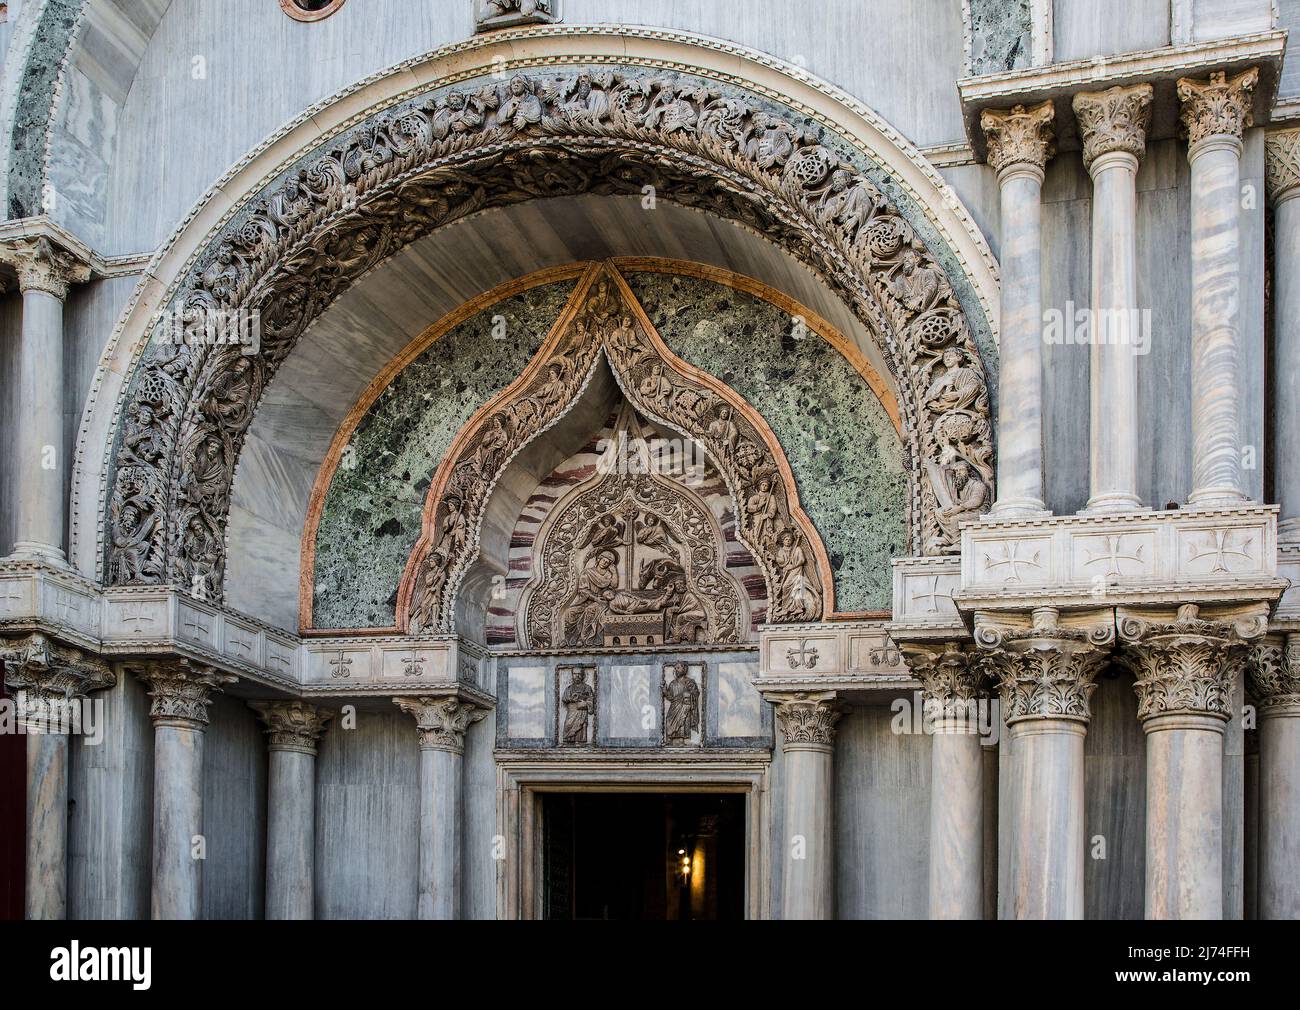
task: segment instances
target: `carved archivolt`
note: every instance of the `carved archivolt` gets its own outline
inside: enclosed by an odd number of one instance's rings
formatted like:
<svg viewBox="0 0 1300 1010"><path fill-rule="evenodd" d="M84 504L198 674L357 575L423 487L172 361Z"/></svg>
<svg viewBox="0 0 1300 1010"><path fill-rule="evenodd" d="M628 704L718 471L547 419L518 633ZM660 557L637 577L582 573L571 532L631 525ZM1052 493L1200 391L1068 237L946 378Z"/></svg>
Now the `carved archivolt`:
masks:
<svg viewBox="0 0 1300 1010"><path fill-rule="evenodd" d="M518 380L483 408L458 435L432 483L426 505L423 532L411 556L398 599L399 626L416 631L453 632L456 593L463 576L478 554L481 523L490 492L516 453L565 414L576 401L603 356L629 404L642 415L684 434L703 446L726 482L737 518L737 534L765 575L769 622L813 621L833 609L833 584L829 563L813 526L799 506L794 482L774 435L751 409L722 383L682 362L665 346L621 276L607 264L589 268L542 348ZM570 599L582 581L607 579L603 571L577 571L573 564L598 565L601 559L579 540L598 536L596 522L619 512L612 522L645 523L655 518L692 545L679 573L663 570L646 585L638 572L623 593L680 590L681 599L667 601L674 620L662 633L681 641L696 641L702 632L685 624L697 608L684 609L690 595L704 612L706 640L736 641L741 633L739 597L709 556L720 538L693 528L707 521L680 492L657 480L638 485L615 479L578 499L579 509L559 529L557 547L569 560L552 551L542 567L560 581L529 603L528 632L534 645L593 645L580 608ZM619 604L631 618L632 596Z"/></svg>
<svg viewBox="0 0 1300 1010"><path fill-rule="evenodd" d="M105 548L106 580L112 584L177 583L213 600L221 598L225 556L224 533L236 459L262 391L308 324L360 275L419 237L477 211L539 198L588 192L642 195L646 192L744 224L796 255L824 277L883 343L898 383L915 475L913 552L956 550L955 523L992 502L991 433L985 375L963 314L944 273L894 204L811 123L698 77L660 72L577 68L514 76L418 99L363 122L290 174L279 188L239 215L169 307L199 332L214 318L261 320L257 348L204 341L168 343L162 322L125 395L114 451Z"/></svg>

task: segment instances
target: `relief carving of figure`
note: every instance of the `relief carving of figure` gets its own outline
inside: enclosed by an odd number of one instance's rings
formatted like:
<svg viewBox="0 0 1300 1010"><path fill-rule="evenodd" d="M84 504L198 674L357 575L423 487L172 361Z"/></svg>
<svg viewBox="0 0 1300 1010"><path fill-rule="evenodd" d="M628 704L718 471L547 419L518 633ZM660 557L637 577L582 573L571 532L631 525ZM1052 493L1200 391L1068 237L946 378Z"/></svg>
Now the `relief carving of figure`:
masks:
<svg viewBox="0 0 1300 1010"><path fill-rule="evenodd" d="M986 395L983 382L976 371L964 363L962 351L955 347L944 350L941 360L945 370L931 382L923 397L923 405L937 414L941 414L956 410L980 409L978 405Z"/></svg>
<svg viewBox="0 0 1300 1010"><path fill-rule="evenodd" d="M671 382L665 374L662 363L656 362L650 366L649 373L643 378L639 386L639 393L644 397L658 403L666 403L672 390Z"/></svg>
<svg viewBox="0 0 1300 1010"><path fill-rule="evenodd" d="M151 512L146 514L133 498L121 503L113 503L111 510L112 549L110 564L113 584L130 584L141 580L152 545L152 536L158 525L158 516Z"/></svg>
<svg viewBox="0 0 1300 1010"><path fill-rule="evenodd" d="M503 123L508 123L518 130L540 123L543 116L543 105L540 99L534 92L531 80L525 75L517 74L510 81L507 90L507 94L498 111L498 118Z"/></svg>
<svg viewBox="0 0 1300 1010"><path fill-rule="evenodd" d="M779 510L777 500L771 489L772 485L769 477L760 479L756 490L747 500L745 510L754 543L760 546L765 545L776 532L776 522Z"/></svg>
<svg viewBox="0 0 1300 1010"><path fill-rule="evenodd" d="M781 620L812 620L819 614L821 608L820 593L804 572L808 558L792 530L786 529L780 535L778 548L773 557L779 574L779 594L780 614Z"/></svg>
<svg viewBox="0 0 1300 1010"><path fill-rule="evenodd" d="M667 708L664 724L664 736L667 743L690 743L692 734L700 730L700 688L690 676L687 663L679 661L672 665L672 679L665 682L663 690L664 701Z"/></svg>
<svg viewBox="0 0 1300 1010"><path fill-rule="evenodd" d="M707 435L727 461L734 457L739 437L739 430L732 417L731 408L724 404L719 407L715 419L711 421L707 429Z"/></svg>
<svg viewBox="0 0 1300 1010"><path fill-rule="evenodd" d="M837 169L832 173L830 187L824 195L819 210L819 216L823 222L833 222L842 225L852 236L862 224L868 221L883 198L877 188L864 175L855 176L845 169Z"/></svg>
<svg viewBox="0 0 1300 1010"><path fill-rule="evenodd" d="M620 546L624 544L626 532L626 524L612 513L601 516L596 522L574 545L580 549L589 547L596 550Z"/></svg>
<svg viewBox="0 0 1300 1010"><path fill-rule="evenodd" d="M920 252L911 245L903 247L898 263L889 274L889 287L895 297L913 312L919 314L931 308L942 298L950 293L948 282L937 265L925 262Z"/></svg>
<svg viewBox="0 0 1300 1010"><path fill-rule="evenodd" d="M953 544L960 541L960 524L963 520L977 518L982 514L988 497L988 487L972 465L958 456L946 464L935 468L940 477L936 482L932 470L932 482L939 505L937 521Z"/></svg>
<svg viewBox="0 0 1300 1010"><path fill-rule="evenodd" d="M609 602L613 600L620 583L618 554L608 549L601 549L588 557L579 576L577 589L564 612L563 618L565 643L577 645L599 644L604 612Z"/></svg>
<svg viewBox="0 0 1300 1010"><path fill-rule="evenodd" d="M444 104L438 106L432 111L431 128L433 137L438 140L444 140L450 135L471 133L483 126L484 118L483 103L479 97L467 95L459 91L452 91L447 96Z"/></svg>
<svg viewBox="0 0 1300 1010"><path fill-rule="evenodd" d="M561 700L564 707L564 718L561 737L562 743L566 745L584 745L588 743L589 723L595 711L595 689L587 683L584 668L574 667L571 672L571 680L562 693Z"/></svg>
<svg viewBox="0 0 1300 1010"><path fill-rule="evenodd" d="M593 124L601 122L609 116L610 104L607 89L612 82L609 74L601 75L601 88L593 88L593 77L590 72L581 71L573 82L562 94L564 100L560 108L571 121L576 122L586 121Z"/></svg>

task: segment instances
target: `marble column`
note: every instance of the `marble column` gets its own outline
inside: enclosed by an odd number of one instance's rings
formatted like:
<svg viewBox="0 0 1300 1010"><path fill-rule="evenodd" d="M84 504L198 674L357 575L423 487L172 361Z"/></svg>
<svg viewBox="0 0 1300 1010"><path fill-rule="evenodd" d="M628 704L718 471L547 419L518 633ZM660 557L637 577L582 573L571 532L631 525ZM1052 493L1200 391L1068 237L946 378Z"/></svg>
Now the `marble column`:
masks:
<svg viewBox="0 0 1300 1010"><path fill-rule="evenodd" d="M16 268L23 303L17 374L15 425L11 447L12 483L15 488L15 541L12 557L65 565L66 500L65 479L68 473L63 425L62 394L64 386L63 308L69 285L89 279L89 267L45 238L28 237L0 244L0 260Z"/></svg>
<svg viewBox="0 0 1300 1010"><path fill-rule="evenodd" d="M470 725L486 717L488 710L455 695L393 699L396 705L415 719L419 736L420 764L419 866L417 916L421 919L451 920L460 916L461 849L463 796L463 755L465 735Z"/></svg>
<svg viewBox="0 0 1300 1010"><path fill-rule="evenodd" d="M1000 193L1001 250L1001 311L998 431L997 498L991 512L998 515L1044 514L1042 345L1043 341L1041 242L1041 191L1046 161L1054 154L1053 104L1049 101L1033 107L1016 106L1009 111L984 110L980 123L988 142L988 164L997 171Z"/></svg>
<svg viewBox="0 0 1300 1010"><path fill-rule="evenodd" d="M998 625L977 618L976 640L987 652L986 669L997 679L1011 757L1008 781L999 784L1009 797L1011 846L1007 880L999 883L1007 889L1007 909L1017 919L1082 919L1086 840L1084 820L1084 741L1090 716L1089 699L1099 672L1106 664L1114 634L1113 624L1101 622L1088 626L1061 626L1056 610L1041 607L1033 612L1030 626Z"/></svg>
<svg viewBox="0 0 1300 1010"><path fill-rule="evenodd" d="M1188 505L1230 506L1247 500L1241 473L1240 407L1243 396L1240 368L1243 338L1240 328L1241 269L1240 246L1240 164L1243 128L1250 125L1252 93L1258 80L1258 71L1253 68L1229 79L1221 72L1205 80L1180 79L1177 84L1182 123L1188 135L1191 176L1192 386L1192 488Z"/></svg>
<svg viewBox="0 0 1300 1010"><path fill-rule="evenodd" d="M1138 432L1137 357L1144 340L1137 300L1136 241L1136 173L1144 151L1152 101L1152 86L1144 84L1074 95L1073 104L1083 146L1082 157L1093 181L1090 330L1091 349L1090 414L1090 494L1086 510L1096 512L1133 510L1142 506L1137 489Z"/></svg>
<svg viewBox="0 0 1300 1010"><path fill-rule="evenodd" d="M784 816L784 865L782 918L789 920L818 920L834 918L833 760L835 727L843 711L833 692L793 692L764 695L775 704L775 716L783 736Z"/></svg>
<svg viewBox="0 0 1300 1010"><path fill-rule="evenodd" d="M207 854L202 812L204 734L213 692L238 679L205 665L185 659L151 660L136 671L148 686L152 701L150 715L155 726L151 918L163 920L198 919L202 909L202 866Z"/></svg>
<svg viewBox="0 0 1300 1010"><path fill-rule="evenodd" d="M1300 635L1288 634L1284 642L1273 638L1254 648L1248 668L1251 691L1258 704L1259 767L1258 840L1258 918L1300 920Z"/></svg>
<svg viewBox="0 0 1300 1010"><path fill-rule="evenodd" d="M27 764L26 798L25 917L29 919L65 919L67 910L68 771L70 733L82 731L81 703L91 691L112 686L117 680L105 662L78 650L52 641L42 634L34 633L23 638L0 643L0 657L5 663L4 681L17 706L19 723L26 736Z"/></svg>
<svg viewBox="0 0 1300 1010"><path fill-rule="evenodd" d="M311 920L314 916L315 797L315 764L318 740L334 714L300 701L250 702L267 727L269 746L265 919Z"/></svg>
<svg viewBox="0 0 1300 1010"><path fill-rule="evenodd" d="M1300 202L1294 198L1300 195L1300 128L1268 134L1265 145L1267 190L1274 218L1273 323L1273 362L1269 377L1275 422L1273 426L1274 489L1279 508L1278 542L1300 543L1300 467L1289 464L1300 457Z"/></svg>
<svg viewBox="0 0 1300 1010"><path fill-rule="evenodd" d="M1221 919L1223 915L1223 740L1237 674L1246 657L1246 646L1232 622L1201 619L1196 604L1185 604L1172 621L1127 617L1120 619L1121 650L1117 658L1134 673L1139 717L1146 735L1146 829L1145 912L1147 919Z"/></svg>
<svg viewBox="0 0 1300 1010"><path fill-rule="evenodd" d="M979 731L978 708L982 676L979 656L963 643L950 642L938 644L905 644L901 648L911 673L921 682L925 709L925 726L930 736L932 754L929 853L929 918L934 919L982 919L984 915L984 756Z"/></svg>

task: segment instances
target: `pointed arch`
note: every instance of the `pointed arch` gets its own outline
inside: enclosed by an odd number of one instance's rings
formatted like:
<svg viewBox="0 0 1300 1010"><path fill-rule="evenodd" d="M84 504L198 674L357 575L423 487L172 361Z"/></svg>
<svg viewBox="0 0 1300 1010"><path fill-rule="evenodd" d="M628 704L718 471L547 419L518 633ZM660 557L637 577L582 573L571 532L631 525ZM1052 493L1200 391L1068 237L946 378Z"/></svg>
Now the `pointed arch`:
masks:
<svg viewBox="0 0 1300 1010"><path fill-rule="evenodd" d="M762 417L726 384L683 361L670 350L612 262L590 265L539 351L518 378L477 412L456 436L427 493L421 534L410 556L397 598L398 626L404 631L450 633L454 628L456 596L468 568L478 556L483 515L494 486L518 453L562 418L576 402L602 360L607 363L626 400L641 414L698 442L724 477L737 519L737 533L763 572L769 599L769 621L813 621L834 610L834 585L830 562L817 531L801 507L794 478L779 442Z"/></svg>

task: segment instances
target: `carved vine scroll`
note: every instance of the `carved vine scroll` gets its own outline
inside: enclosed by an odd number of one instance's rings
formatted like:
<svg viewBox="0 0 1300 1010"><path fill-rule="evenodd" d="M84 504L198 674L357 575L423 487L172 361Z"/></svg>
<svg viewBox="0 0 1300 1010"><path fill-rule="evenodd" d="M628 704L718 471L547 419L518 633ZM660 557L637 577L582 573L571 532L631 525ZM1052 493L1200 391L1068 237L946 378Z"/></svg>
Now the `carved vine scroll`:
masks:
<svg viewBox="0 0 1300 1010"><path fill-rule="evenodd" d="M726 480L738 521L737 536L751 552L766 580L770 622L814 621L833 608L833 583L828 558L811 522L800 508L794 480L776 438L757 414L723 383L679 360L663 342L622 277L606 263L587 272L541 350L518 380L482 409L459 434L433 481L426 501L423 532L412 553L398 598L399 619L410 631L453 632L456 593L467 570L478 555L481 522L491 491L511 460L534 437L558 421L576 401L603 355L630 406L648 418L681 432L702 445Z"/></svg>
<svg viewBox="0 0 1300 1010"><path fill-rule="evenodd" d="M307 326L359 276L418 238L477 211L547 197L588 193L641 196L649 185L660 198L744 224L816 270L881 340L898 384L913 473L913 552L952 552L957 519L984 510L992 499L992 443L985 375L964 314L942 269L903 214L815 123L705 78L651 68L546 68L418 97L362 120L235 216L189 278L168 296L167 308L201 333L213 318L260 316L258 349L202 341L168 342L156 334L134 374L121 408L109 477L104 553L105 579L110 584L176 583L216 601L223 593L226 525L235 463L262 392Z"/></svg>

